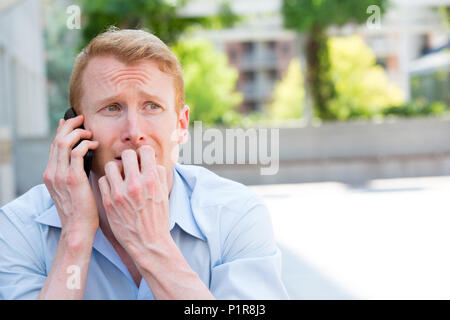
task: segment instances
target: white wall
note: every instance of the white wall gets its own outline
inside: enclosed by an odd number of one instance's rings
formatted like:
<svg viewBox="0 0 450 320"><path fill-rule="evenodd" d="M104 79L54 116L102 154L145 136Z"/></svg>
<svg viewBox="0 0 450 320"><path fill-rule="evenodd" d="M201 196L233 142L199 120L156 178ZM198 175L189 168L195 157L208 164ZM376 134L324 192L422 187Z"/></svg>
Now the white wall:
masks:
<svg viewBox="0 0 450 320"><path fill-rule="evenodd" d="M15 196L14 171L13 164L11 160L12 156L12 148L11 137L10 132L8 128L0 125L0 206L12 200Z"/></svg>
<svg viewBox="0 0 450 320"><path fill-rule="evenodd" d="M13 137L46 136L48 132L48 117L46 93L46 80L44 42L42 26L42 19L41 2L34 0L24 0L0 12L0 67L4 72L0 81L2 96L9 102L0 107L0 112L9 114L7 120L11 128ZM6 122L4 118L1 122Z"/></svg>
<svg viewBox="0 0 450 320"><path fill-rule="evenodd" d="M44 42L42 23L41 1L33 0L12 1L9 6L1 6L0 15L0 146L0 206L11 200L16 196L16 177L24 168L17 165L17 150L20 146L20 139L31 137L35 138L48 136L49 129L48 124L48 113L46 89L46 76ZM29 159L27 166L34 167L33 159Z"/></svg>

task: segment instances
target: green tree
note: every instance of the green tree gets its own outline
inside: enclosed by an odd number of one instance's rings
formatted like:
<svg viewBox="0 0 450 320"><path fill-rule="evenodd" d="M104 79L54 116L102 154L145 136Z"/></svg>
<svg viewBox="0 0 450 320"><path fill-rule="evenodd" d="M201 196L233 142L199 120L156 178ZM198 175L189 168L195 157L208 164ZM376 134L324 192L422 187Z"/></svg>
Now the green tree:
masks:
<svg viewBox="0 0 450 320"><path fill-rule="evenodd" d="M328 102L335 94L334 86L330 78L330 66L327 42L327 28L332 25L341 26L350 22L361 23L367 20L371 16L367 12L367 8L372 5L378 6L381 14L385 12L389 1L387 0L283 0L282 9L285 27L295 30L300 33L306 33L305 54L307 67L306 74L307 87L312 96L315 112L317 116L323 119L333 119L333 114L328 107Z"/></svg>
<svg viewBox="0 0 450 320"><path fill-rule="evenodd" d="M140 29L144 28L157 36L168 45L175 43L179 36L185 32L188 28L195 26L210 28L219 28L231 26L240 19L231 10L228 2L222 2L216 15L205 17L199 17L183 16L179 14L179 9L188 3L188 0L92 0L81 0L83 16L84 20L83 25L83 40L80 47L84 47L93 37L106 30L109 26L113 25L122 29Z"/></svg>
<svg viewBox="0 0 450 320"><path fill-rule="evenodd" d="M225 54L220 52L213 47L209 41L197 39L191 39L177 42L171 49L178 58L183 68L183 73L185 84L185 93L186 103L190 108L191 121L200 120L208 124L233 124L240 120L236 108L242 101L242 95L235 91L236 84L238 77L238 72L228 64L227 58Z"/></svg>
<svg viewBox="0 0 450 320"><path fill-rule="evenodd" d="M66 25L67 15L64 14L67 7L71 3L67 1L44 0L43 3L45 26L44 33L46 48L47 80L49 104L49 119L51 130L56 131L59 119L63 117L65 111L69 106L69 82L73 66L73 62L76 56L76 45L79 41L81 32L78 30L69 30Z"/></svg>
<svg viewBox="0 0 450 320"><path fill-rule="evenodd" d="M370 47L366 45L361 37L355 35L348 37L337 37L328 39L328 48L330 56L330 78L335 89L336 95L328 101L328 111L333 118L341 120L358 117L369 118L375 115L382 113L384 109L394 106L400 106L403 102L403 94L401 90L389 80L383 68L376 64L376 58Z"/></svg>
<svg viewBox="0 0 450 320"><path fill-rule="evenodd" d="M268 106L267 110L270 118L275 120L300 118L303 112L305 92L304 87L304 82L300 63L298 59L292 59L286 71L281 80L276 85L273 92L273 96L271 104Z"/></svg>

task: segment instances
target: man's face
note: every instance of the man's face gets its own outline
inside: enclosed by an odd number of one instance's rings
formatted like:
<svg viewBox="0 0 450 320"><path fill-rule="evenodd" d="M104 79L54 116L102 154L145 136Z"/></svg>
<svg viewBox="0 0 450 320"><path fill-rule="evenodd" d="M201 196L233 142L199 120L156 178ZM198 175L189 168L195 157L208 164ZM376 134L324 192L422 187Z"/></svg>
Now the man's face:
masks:
<svg viewBox="0 0 450 320"><path fill-rule="evenodd" d="M175 91L172 77L160 71L156 62L149 60L144 60L131 65L124 64L112 56L98 56L90 60L83 74L83 95L81 101L81 108L85 118L84 126L93 132L93 140L99 141L99 147L95 150L92 170L101 176L105 175L104 168L105 164L110 161L116 161L122 169L120 157L123 151L127 149L135 150L144 145L150 145L154 150L157 163L171 170L175 163L174 154L178 155L178 147L180 132L187 132L189 117L189 110L186 106L178 115L175 109Z"/></svg>

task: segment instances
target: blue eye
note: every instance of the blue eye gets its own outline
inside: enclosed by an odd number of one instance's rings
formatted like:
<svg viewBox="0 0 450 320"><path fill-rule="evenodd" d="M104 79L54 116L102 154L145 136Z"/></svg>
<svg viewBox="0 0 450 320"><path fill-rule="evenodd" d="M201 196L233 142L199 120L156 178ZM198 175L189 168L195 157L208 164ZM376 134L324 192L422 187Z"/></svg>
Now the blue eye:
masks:
<svg viewBox="0 0 450 320"><path fill-rule="evenodd" d="M158 105L154 103L149 103L145 105L145 108L148 110L157 110L162 108Z"/></svg>
<svg viewBox="0 0 450 320"><path fill-rule="evenodd" d="M112 105L110 105L105 108L107 111L112 112L116 112L120 110L119 106L114 104Z"/></svg>

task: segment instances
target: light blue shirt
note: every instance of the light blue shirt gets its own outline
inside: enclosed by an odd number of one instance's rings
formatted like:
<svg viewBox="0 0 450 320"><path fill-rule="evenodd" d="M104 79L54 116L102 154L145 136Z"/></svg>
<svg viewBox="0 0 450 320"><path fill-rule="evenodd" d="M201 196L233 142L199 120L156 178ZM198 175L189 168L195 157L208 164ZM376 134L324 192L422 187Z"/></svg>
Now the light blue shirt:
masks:
<svg viewBox="0 0 450 320"><path fill-rule="evenodd" d="M172 237L188 263L217 299L289 299L281 279L281 254L275 243L269 212L261 199L243 185L220 177L202 167L177 164L174 169L174 181L170 196L170 230ZM61 223L55 207L46 187L42 184L31 189L23 195L0 209L0 299L36 299L50 271L57 248L61 232ZM154 299L151 290L143 277L138 287L119 256L98 227L94 240L84 298L89 299Z"/></svg>

